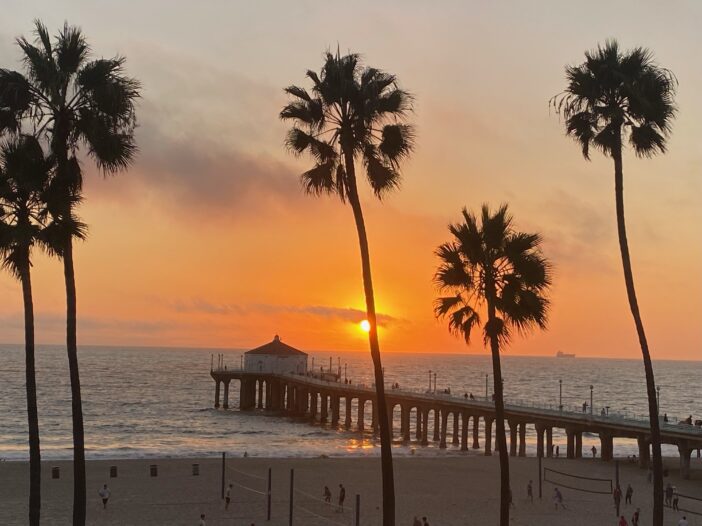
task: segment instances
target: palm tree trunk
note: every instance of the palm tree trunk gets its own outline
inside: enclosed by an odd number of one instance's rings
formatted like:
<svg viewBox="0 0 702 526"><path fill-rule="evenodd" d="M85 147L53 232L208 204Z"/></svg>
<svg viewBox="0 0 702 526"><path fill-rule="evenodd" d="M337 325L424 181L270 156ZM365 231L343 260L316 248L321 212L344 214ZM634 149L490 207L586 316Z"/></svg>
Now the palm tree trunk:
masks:
<svg viewBox="0 0 702 526"><path fill-rule="evenodd" d="M395 526L395 502L394 481L389 416L384 388L384 377L379 346L374 296L368 242L360 200L357 191L353 155L345 150L345 167L349 182L348 197L354 216L358 235L361 254L363 279L366 304L367 317L370 324L369 340L374 370L378 416L381 446L381 460L383 500L383 526Z"/></svg>
<svg viewBox="0 0 702 526"><path fill-rule="evenodd" d="M503 384L501 372L501 364L499 352L499 342L496 334L491 329L490 342L493 369L495 401L496 435L500 466L500 526L509 526L510 494L509 460L505 432L505 426ZM494 301L488 298L494 297L494 291L487 291L488 317L488 324L493 326L496 315ZM491 287L490 283L485 286Z"/></svg>
<svg viewBox="0 0 702 526"><path fill-rule="evenodd" d="M636 328L643 357L647 389L651 437L653 469L653 489L654 503L652 519L652 526L662 526L664 513L663 506L663 471L661 451L660 425L659 421L654 374L647 341L640 313L636 295L627 238L625 222L623 190L623 169L621 145L621 136L619 132L617 146L613 150L615 170L615 189L618 235L628 300Z"/></svg>
<svg viewBox="0 0 702 526"><path fill-rule="evenodd" d="M26 382L27 408L29 438L30 472L29 517L29 526L39 526L40 522L41 494L41 464L39 430L36 386L33 302L29 261L21 271L21 281L23 294L24 308L25 336Z"/></svg>
<svg viewBox="0 0 702 526"><path fill-rule="evenodd" d="M73 515L73 526L84 526L86 518L86 486L85 465L84 430L80 381L77 351L76 295L72 240L69 236L67 241L63 256L67 306L67 349L71 389L72 405L73 438L74 446L74 492Z"/></svg>

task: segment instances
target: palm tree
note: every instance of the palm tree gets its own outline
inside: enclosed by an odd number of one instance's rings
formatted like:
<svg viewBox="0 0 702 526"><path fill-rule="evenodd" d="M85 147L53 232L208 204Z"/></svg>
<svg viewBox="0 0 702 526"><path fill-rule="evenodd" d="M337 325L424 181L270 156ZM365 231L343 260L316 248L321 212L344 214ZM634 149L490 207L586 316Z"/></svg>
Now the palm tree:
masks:
<svg viewBox="0 0 702 526"><path fill-rule="evenodd" d="M536 327L545 329L549 302L546 295L551 283L550 265L541 252L541 238L539 234L522 233L515 230L506 205L502 206L494 213L484 204L479 218L463 208L463 223L449 225L452 240L439 246L436 253L441 260L434 279L441 294L449 294L436 299L435 310L436 317L447 319L450 332L463 338L468 345L473 329L482 325L484 345L489 345L491 350L494 382L497 448L499 453L501 476L500 525L509 525L510 480L508 456L505 437L503 385L499 350L509 342L514 331L523 334ZM487 322L483 323L483 317L487 313Z"/></svg>
<svg viewBox="0 0 702 526"><path fill-rule="evenodd" d="M379 200L389 191L398 187L400 180L399 164L411 153L414 135L412 127L404 122L412 104L412 96L398 87L396 76L371 67L363 67L357 54L340 55L326 52L321 72L307 71L306 75L312 83L311 93L302 87L290 86L284 90L293 99L281 110L280 119L294 121L286 140L288 148L297 156L307 151L315 161L315 166L301 175L302 183L306 191L313 195L336 194L344 204L348 200L353 212L359 240L367 316L370 327L369 340L374 370L380 433L383 488L383 526L394 526L395 504L390 432L378 335L376 313L367 234L357 186L356 162L361 160L368 182Z"/></svg>
<svg viewBox="0 0 702 526"><path fill-rule="evenodd" d="M29 522L30 526L38 526L40 522L41 492L41 463L35 367L34 318L31 276L31 252L36 245L43 243L43 223L46 214L42 198L47 186L52 161L46 159L40 143L32 136L21 135L3 143L0 152L0 264L21 282L23 295L25 332L26 386L30 465Z"/></svg>
<svg viewBox="0 0 702 526"><path fill-rule="evenodd" d="M581 145L583 156L589 160L590 145L596 148L614 161L616 211L619 242L627 295L643 356L647 388L653 459L654 489L653 526L661 526L663 521L663 481L660 434L654 374L647 340L636 296L627 239L624 210L622 153L624 140L628 140L638 157L649 157L666 151L666 143L676 111L674 98L677 82L673 74L655 64L651 51L640 47L623 53L616 41L608 41L605 45L585 54L586 60L582 65L566 67L567 89L552 100L552 104L565 119L567 133Z"/></svg>
<svg viewBox="0 0 702 526"><path fill-rule="evenodd" d="M74 452L74 526L85 525L86 492L83 417L77 351L76 316L76 293L73 254L73 227L76 223L74 207L81 199L82 171L77 155L82 147L105 174L113 174L128 167L136 152L133 132L136 124L135 101L139 96L140 83L124 74L124 57L90 60L90 50L80 28L66 24L52 40L46 28L40 21L35 21L35 39L33 43L22 37L17 42L22 51L26 74L0 68L0 132L17 130L23 122L30 122L38 134L46 139L56 163L49 206L56 228L53 233L61 238L61 246L58 252L63 261L67 304L67 349L71 387Z"/></svg>

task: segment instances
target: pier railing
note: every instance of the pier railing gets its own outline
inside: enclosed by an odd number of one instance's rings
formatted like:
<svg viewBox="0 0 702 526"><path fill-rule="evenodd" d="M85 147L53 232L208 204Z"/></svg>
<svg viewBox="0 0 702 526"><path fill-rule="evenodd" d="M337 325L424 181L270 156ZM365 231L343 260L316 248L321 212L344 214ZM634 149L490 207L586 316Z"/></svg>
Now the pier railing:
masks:
<svg viewBox="0 0 702 526"><path fill-rule="evenodd" d="M545 415L554 416L564 416L586 422L610 424L620 423L640 427L644 430L649 428L649 422L648 415L625 410L609 410L605 415L595 412L583 411L581 405L560 405L543 400L533 400L505 397L505 409L509 412L537 411ZM417 388L400 387L396 389L391 383L385 388L387 396L398 396L407 395L428 401L439 401L443 400L472 407L481 407L490 408L494 407L494 402L483 397L466 398L462 395L438 391L430 391ZM359 391L365 391L371 396L375 394L375 385L339 382L322 379L313 375L297 374L278 374L273 376L298 380L322 387L346 387ZM663 417L660 418L661 431L680 432L699 434L702 438L702 426L691 425L684 423L682 418L678 418L668 415L669 422L664 422ZM265 374L246 371L237 367L233 368L212 368L213 373L248 374Z"/></svg>

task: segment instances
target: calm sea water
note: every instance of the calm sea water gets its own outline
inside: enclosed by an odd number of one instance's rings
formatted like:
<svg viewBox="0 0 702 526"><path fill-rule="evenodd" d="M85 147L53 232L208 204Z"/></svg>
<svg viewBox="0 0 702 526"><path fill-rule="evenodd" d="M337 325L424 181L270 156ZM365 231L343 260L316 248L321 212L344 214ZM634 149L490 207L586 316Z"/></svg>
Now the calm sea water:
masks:
<svg viewBox="0 0 702 526"><path fill-rule="evenodd" d="M87 451L88 459L169 456L210 456L222 451L259 456L379 455L379 446L371 436L328 429L280 417L213 409L214 383L209 375L211 350L104 347L84 347L80 349ZM521 400L558 405L558 379L563 381L563 404L575 407L590 399L590 385L594 386L594 405L597 411L608 405L610 412L647 413L643 364L635 360L567 359L504 356L503 365L507 403ZM488 355L387 354L383 357L388 382L398 382L402 387L429 388L429 370L437 373L437 389L451 388L452 393L472 392L477 398L485 397L485 374L491 371ZM47 459L71 458L70 390L65 352L61 347L40 346L37 353L38 393L42 455ZM0 345L0 458L27 459L26 408L24 385L24 355L22 345ZM661 411L676 419L692 414L702 419L702 362L655 362L656 379L661 388ZM354 383L372 383L371 361L367 353L311 353L316 365L328 367L330 355L336 368L339 361ZM416 448L416 455L452 454L457 451L450 446L445 452L435 447ZM633 442L619 439L616 453L622 455L637 452ZM241 351L222 351L229 366L239 365ZM410 454L412 446L396 445L396 455ZM585 436L584 444L599 444L596 436ZM554 432L554 443L565 443L564 437ZM238 389L234 389L234 404L238 404ZM527 435L532 448L536 438Z"/></svg>

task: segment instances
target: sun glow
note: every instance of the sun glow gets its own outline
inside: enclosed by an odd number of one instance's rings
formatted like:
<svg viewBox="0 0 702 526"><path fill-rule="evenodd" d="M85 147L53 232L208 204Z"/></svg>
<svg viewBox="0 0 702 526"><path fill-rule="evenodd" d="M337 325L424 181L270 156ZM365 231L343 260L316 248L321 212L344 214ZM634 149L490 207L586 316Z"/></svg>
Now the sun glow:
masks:
<svg viewBox="0 0 702 526"><path fill-rule="evenodd" d="M359 323L361 330L365 332L369 332L371 327L370 323L368 320L364 320Z"/></svg>

